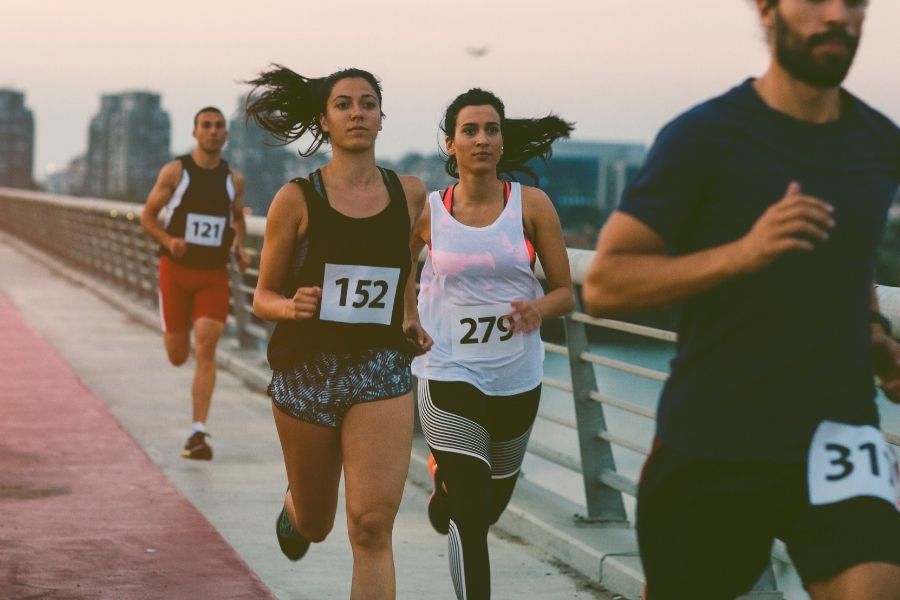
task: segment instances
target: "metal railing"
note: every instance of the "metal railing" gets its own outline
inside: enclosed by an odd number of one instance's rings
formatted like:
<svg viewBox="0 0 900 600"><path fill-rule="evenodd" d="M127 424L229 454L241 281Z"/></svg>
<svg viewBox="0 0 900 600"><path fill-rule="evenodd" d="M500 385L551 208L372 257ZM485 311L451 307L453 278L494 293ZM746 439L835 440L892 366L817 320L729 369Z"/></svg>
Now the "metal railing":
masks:
<svg viewBox="0 0 900 600"><path fill-rule="evenodd" d="M650 451L652 425L641 435L620 432L608 425L608 410L616 411L622 418L652 422L655 418L655 393L651 401L640 402L626 393L610 391L598 385L606 373L618 373L637 382L648 382L659 386L668 376L668 371L609 354L597 353L589 339L589 332L605 331L669 347L677 340L673 332L614 320L593 318L583 313L578 300L575 312L563 319L566 344L544 342L548 356L568 362L568 378L559 372L544 376L543 386L567 394L575 411L541 409L538 421L563 428L577 438L577 455L535 434L529 446L529 452L557 466L580 475L583 481L586 514L577 517L581 522L628 525L624 495L635 497L637 486L636 478L618 470L616 456L633 452L638 465ZM139 218L142 205L86 198L77 198L0 188L0 228L131 294L138 302L155 305L158 301L156 279L156 246L140 229ZM232 309L227 328L243 349L263 350L272 327L253 318L251 306L265 221L261 216L247 218L247 246L252 265L243 274L232 269ZM884 313L900 329L900 288L880 287L878 291ZM594 252L568 250L575 286L580 286ZM900 431L885 431L889 443L900 447ZM770 570L757 588L775 589ZM787 561L786 553L776 547L775 557ZM538 265L538 276L544 276Z"/></svg>

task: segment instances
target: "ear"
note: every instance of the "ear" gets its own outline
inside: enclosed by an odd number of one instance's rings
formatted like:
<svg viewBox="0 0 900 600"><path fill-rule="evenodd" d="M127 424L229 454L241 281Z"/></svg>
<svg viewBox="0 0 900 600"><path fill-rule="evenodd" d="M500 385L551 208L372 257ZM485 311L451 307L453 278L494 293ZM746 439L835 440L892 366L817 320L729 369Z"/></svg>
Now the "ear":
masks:
<svg viewBox="0 0 900 600"><path fill-rule="evenodd" d="M770 28L773 24L772 20L777 4L778 3L773 4L768 0L755 0L757 12L763 24L766 28Z"/></svg>
<svg viewBox="0 0 900 600"><path fill-rule="evenodd" d="M320 129L323 133L328 134L328 130L326 125L326 121L325 114L323 113L319 115L319 125Z"/></svg>
<svg viewBox="0 0 900 600"><path fill-rule="evenodd" d="M447 152L447 154L451 156L455 155L454 143L452 138L449 136L445 136L445 145Z"/></svg>

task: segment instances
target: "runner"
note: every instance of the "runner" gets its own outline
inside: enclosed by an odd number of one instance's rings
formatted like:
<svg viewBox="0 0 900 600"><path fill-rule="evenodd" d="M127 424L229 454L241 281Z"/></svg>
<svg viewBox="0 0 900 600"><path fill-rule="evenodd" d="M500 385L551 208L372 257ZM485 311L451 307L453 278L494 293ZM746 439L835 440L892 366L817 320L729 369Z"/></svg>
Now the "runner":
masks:
<svg viewBox="0 0 900 600"><path fill-rule="evenodd" d="M286 144L310 133L313 142L300 154L308 156L326 142L331 146L332 160L308 179L294 179L277 192L268 214L254 310L260 318L279 322L269 344L269 359L274 371L269 390L290 486L275 528L283 553L293 561L303 557L310 543L323 541L333 526L342 467L344 472L348 529L354 556L351 598L395 598L395 583L391 535L408 469L413 428L410 364L413 352L425 352L431 341L411 319L404 336L405 288L416 284L411 274L410 230L424 203L425 191L422 181L375 166L375 140L382 126L382 88L370 72L349 68L319 79L307 78L277 65L249 83L256 86L247 106L247 116Z"/></svg>
<svg viewBox="0 0 900 600"><path fill-rule="evenodd" d="M249 259L242 246L246 231L242 203L244 182L242 175L220 158L227 136L225 118L219 109L209 106L199 110L195 116L193 134L198 143L191 153L177 158L163 167L141 215L141 225L150 236L160 244L159 277L160 312L166 350L171 363L178 367L187 361L190 351L190 333L193 328L196 362L191 392L193 416L191 433L181 454L184 458L210 460L213 456L205 424L208 417L216 375L215 350L229 312L229 279L227 267L232 250L241 271L247 267Z"/></svg>
<svg viewBox="0 0 900 600"><path fill-rule="evenodd" d="M900 179L900 131L892 122L840 87L857 47L867 7L866 1L756 0L758 12L767 33L772 58L766 72L681 115L661 131L642 170L603 229L584 286L585 305L592 314L611 314L681 302L677 355L660 401L656 445L644 468L638 492L637 528L650 599L729 599L749 591L766 567L774 537L782 539L812 599L900 599L900 516L897 495L897 461L879 429L872 366L889 398L900 401L900 347L890 336L890 323L880 314L872 284L875 251Z"/></svg>
<svg viewBox="0 0 900 600"><path fill-rule="evenodd" d="M422 427L433 455L430 464L435 487L429 503L429 516L436 530L448 534L450 570L458 599L486 599L490 597L490 569L487 542L488 527L499 519L513 492L539 402L544 351L540 336L541 321L567 314L574 304L569 266L559 219L549 198L540 189L501 179L497 175L526 170L526 163L535 157L548 158L553 140L567 136L572 127L554 115L539 119L507 119L503 103L494 94L475 88L457 97L446 110L443 127L447 151L446 172L460 182L441 192L433 192L414 230L412 249L415 257L427 243L429 252L422 274L418 305L423 328L434 336L434 348L413 362L413 371L419 380L418 399ZM533 272L536 257L540 258L549 285L546 296Z"/></svg>

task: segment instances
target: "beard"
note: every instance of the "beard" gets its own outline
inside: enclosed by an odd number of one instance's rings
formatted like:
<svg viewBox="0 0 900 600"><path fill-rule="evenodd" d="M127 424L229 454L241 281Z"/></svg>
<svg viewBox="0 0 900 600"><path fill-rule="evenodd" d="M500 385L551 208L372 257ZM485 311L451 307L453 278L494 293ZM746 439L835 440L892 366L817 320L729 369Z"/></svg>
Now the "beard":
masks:
<svg viewBox="0 0 900 600"><path fill-rule="evenodd" d="M822 33L815 34L806 39L791 28L776 8L775 15L775 52L778 63L795 78L816 88L825 89L839 86L845 78L852 64L860 39L853 36L841 27L833 27ZM839 41L846 45L847 51L846 55L829 54L819 60L812 54L815 47L828 41Z"/></svg>

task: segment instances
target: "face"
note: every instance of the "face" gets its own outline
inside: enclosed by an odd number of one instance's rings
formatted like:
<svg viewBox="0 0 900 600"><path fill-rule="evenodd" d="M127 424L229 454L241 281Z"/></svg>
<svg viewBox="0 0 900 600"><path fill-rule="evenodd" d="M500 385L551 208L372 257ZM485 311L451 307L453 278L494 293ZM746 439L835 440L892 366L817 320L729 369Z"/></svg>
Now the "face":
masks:
<svg viewBox="0 0 900 600"><path fill-rule="evenodd" d="M780 65L795 78L819 89L826 89L839 86L846 76L853 61L860 38L867 5L867 0L780 0L776 6L764 9L763 18L769 32L775 58Z"/></svg>
<svg viewBox="0 0 900 600"><path fill-rule="evenodd" d="M373 147L376 137L382 126L382 117L381 108L376 92L367 80L360 78L345 78L336 82L326 103L326 114L319 117L322 131L328 135L332 146L351 151L367 150Z"/></svg>
<svg viewBox="0 0 900 600"><path fill-rule="evenodd" d="M193 132L193 136L197 141L198 147L205 152L216 152L221 150L227 139L227 131L225 119L222 114L214 111L208 111L199 114L197 118L197 122Z"/></svg>
<svg viewBox="0 0 900 600"><path fill-rule="evenodd" d="M459 111L453 136L446 138L447 153L455 157L460 172L466 171L476 173L486 171L495 172L502 153L503 141L499 115L495 108L489 105L480 105L476 106L465 106Z"/></svg>

